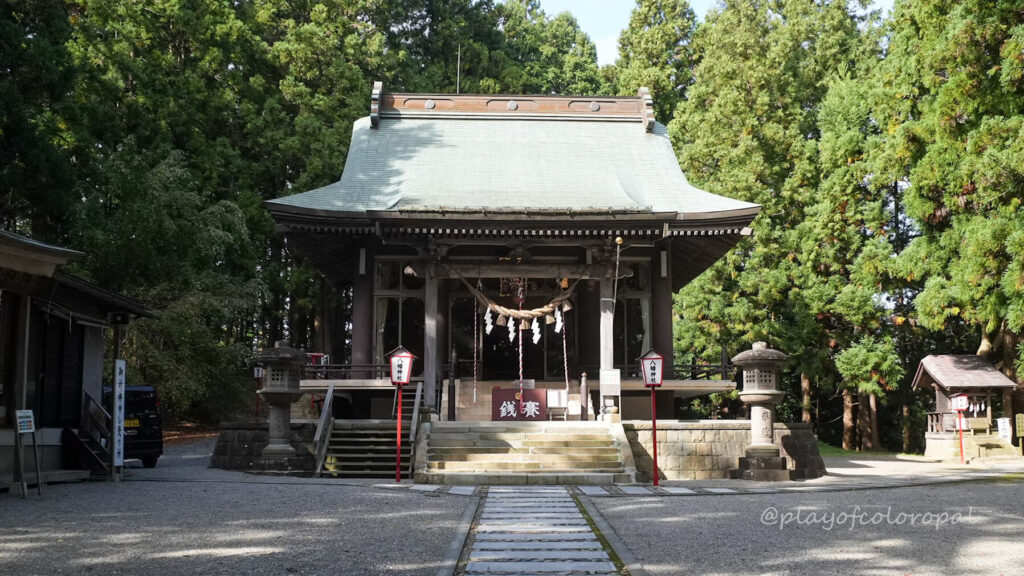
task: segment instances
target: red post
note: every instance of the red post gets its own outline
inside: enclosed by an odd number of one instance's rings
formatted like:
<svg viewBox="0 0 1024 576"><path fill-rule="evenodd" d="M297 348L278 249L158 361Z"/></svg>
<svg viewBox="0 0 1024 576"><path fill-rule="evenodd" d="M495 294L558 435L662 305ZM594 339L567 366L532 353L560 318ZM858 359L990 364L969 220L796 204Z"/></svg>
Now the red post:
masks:
<svg viewBox="0 0 1024 576"><path fill-rule="evenodd" d="M960 448L961 464L965 464L965 460L963 440L963 419L961 410L957 410L957 417L959 436Z"/></svg>
<svg viewBox="0 0 1024 576"><path fill-rule="evenodd" d="M651 387L652 426L653 461L653 486L659 486L659 474L657 452L657 438L656 415L656 387Z"/></svg>
<svg viewBox="0 0 1024 576"><path fill-rule="evenodd" d="M401 483L401 462L402 428L402 385L399 383L398 388L397 432L396 445L396 483Z"/></svg>

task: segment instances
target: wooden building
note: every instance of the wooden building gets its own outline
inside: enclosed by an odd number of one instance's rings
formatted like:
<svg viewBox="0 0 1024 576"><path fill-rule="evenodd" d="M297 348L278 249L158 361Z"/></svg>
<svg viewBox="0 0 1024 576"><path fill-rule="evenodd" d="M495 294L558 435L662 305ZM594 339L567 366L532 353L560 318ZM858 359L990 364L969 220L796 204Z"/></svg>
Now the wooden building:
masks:
<svg viewBox="0 0 1024 576"><path fill-rule="evenodd" d="M1004 375L986 357L975 355L929 355L921 360L913 381L913 389L933 389L935 399L935 410L927 413L926 455L949 459L959 459L959 431L962 427L965 433L965 458L1013 455L1018 453L1011 443L1016 436L1013 431L1014 425L1013 392L1018 388L1017 384ZM968 408L959 415L951 409L951 398L960 395L968 397ZM1005 418L1003 436L998 433L997 424L993 416L995 403L999 404L1001 415Z"/></svg>
<svg viewBox="0 0 1024 576"><path fill-rule="evenodd" d="M30 239L10 232L0 231L0 490L9 486L14 470L15 410L33 410L41 451L40 461L44 479L70 479L104 472L102 460L109 456L101 449L110 437L109 417L100 406L102 397L105 331L127 325L133 317L149 315L141 303L106 290L60 270L60 266L82 253ZM31 449L26 456L27 470L34 470ZM86 444L91 444L99 453L92 452Z"/></svg>
<svg viewBox="0 0 1024 576"><path fill-rule="evenodd" d="M652 347L666 356L667 380L658 406L663 417L675 417L673 399L735 388L731 380L693 379L689 373L673 374L672 295L736 245L761 207L691 187L680 169L665 126L654 120L652 100L644 88L636 98L585 96L503 96L387 93L378 82L371 96L370 115L355 122L344 172L338 183L265 203L285 235L290 253L316 267L337 289L352 289L351 366L345 377L322 369L320 387L350 379L352 417L390 416L391 391L381 391L372 403L374 383L388 386L374 366L384 365L388 352L400 344L418 355L426 406L437 406L444 418L448 404L437 401L453 353L458 362L457 420L490 420L490 390L527 380L542 388L569 388L572 396L582 372L589 374L591 390L607 389L619 368L622 418L650 417L649 397L635 371L638 357ZM572 290L564 316L566 331L556 333L551 313L539 319L540 341L533 343L533 325L509 318L486 334L480 306L484 300L518 310L515 291L525 286L523 309L536 311ZM524 326L523 335L509 335L509 323ZM580 411L577 393L569 412Z"/></svg>

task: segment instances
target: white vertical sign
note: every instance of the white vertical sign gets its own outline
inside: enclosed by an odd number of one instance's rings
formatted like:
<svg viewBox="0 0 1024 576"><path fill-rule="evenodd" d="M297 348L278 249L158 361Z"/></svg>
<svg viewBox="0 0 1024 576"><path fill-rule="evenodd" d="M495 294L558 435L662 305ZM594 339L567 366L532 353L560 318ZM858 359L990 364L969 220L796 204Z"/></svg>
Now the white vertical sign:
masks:
<svg viewBox="0 0 1024 576"><path fill-rule="evenodd" d="M1008 443L1012 442L1012 432L1010 418L1007 418L998 418L997 421L998 436Z"/></svg>
<svg viewBox="0 0 1024 576"><path fill-rule="evenodd" d="M124 465L124 442L125 432L124 428L125 420L125 377L126 365L124 359L115 359L115 374L113 394L113 409L114 431L113 446L114 462L114 466L121 467Z"/></svg>

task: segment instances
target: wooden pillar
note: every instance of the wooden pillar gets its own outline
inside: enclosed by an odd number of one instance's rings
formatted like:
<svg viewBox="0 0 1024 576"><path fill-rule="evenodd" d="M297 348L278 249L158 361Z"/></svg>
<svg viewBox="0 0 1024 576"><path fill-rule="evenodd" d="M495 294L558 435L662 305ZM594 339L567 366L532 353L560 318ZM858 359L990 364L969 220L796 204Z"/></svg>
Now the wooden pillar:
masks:
<svg viewBox="0 0 1024 576"><path fill-rule="evenodd" d="M425 311L424 324L423 370L424 392L424 403L428 411L434 411L436 407L436 392L437 378L439 373L438 336L439 280L434 266L431 262L426 268L425 297L424 307Z"/></svg>
<svg viewBox="0 0 1024 576"><path fill-rule="evenodd" d="M614 321L613 278L605 277L600 280L600 347L599 358L601 371L614 368L614 341L613 337Z"/></svg>
<svg viewBox="0 0 1024 576"><path fill-rule="evenodd" d="M448 320L450 309L449 296L450 290L450 286L447 278L439 278L437 296L438 301L437 310L437 359L439 367L440 366L451 361L449 343L448 345L449 329ZM439 378L445 378L444 372L439 372Z"/></svg>
<svg viewBox="0 0 1024 576"><path fill-rule="evenodd" d="M31 305L32 297L22 295L19 299L15 348L14 406L9 411L10 422L14 422L13 409L35 409L27 405L28 372L31 328Z"/></svg>
<svg viewBox="0 0 1024 576"><path fill-rule="evenodd" d="M448 390L445 384L446 373L443 366L451 360L448 350L447 342L448 338L448 327L447 320L449 312L449 306L448 302L449 292L448 282L446 278L437 278L437 282L436 333L435 355L437 370L435 393L440 395L441 404L438 408L439 413L446 412L445 406L448 402L447 395ZM439 271L436 267L435 273Z"/></svg>
<svg viewBox="0 0 1024 576"><path fill-rule="evenodd" d="M576 333L579 353L577 363L589 372L591 379L600 372L592 368L599 366L599 303L595 297L596 293L594 282L590 280L583 280L576 292L576 307L569 313L572 317L570 326ZM580 375L578 369L577 373L572 374L569 376L577 379ZM569 370L573 370L572 365Z"/></svg>
<svg viewBox="0 0 1024 576"><path fill-rule="evenodd" d="M374 363L372 345L374 337L373 315L374 303L373 293L374 287L374 265L373 256L369 249L360 248L358 258L356 273L353 280L351 321L352 325L351 356L351 363L357 365L366 365ZM372 375L364 373L360 376L353 376L366 378ZM381 350L380 354L386 354L390 350ZM336 359L334 363L340 363L341 359Z"/></svg>
<svg viewBox="0 0 1024 576"><path fill-rule="evenodd" d="M674 379L673 305L671 283L671 245L666 243L664 248L655 251L651 267L651 290L652 308L651 313L652 347L664 357L663 379L668 380Z"/></svg>
<svg viewBox="0 0 1024 576"><path fill-rule="evenodd" d="M607 398L615 398L615 406L620 405L616 396L608 395L608 385L609 373L614 367L614 340L613 336L614 326L614 300L613 293L614 279L610 273L600 279L600 358L601 380L600 384L601 398L600 412L604 413Z"/></svg>

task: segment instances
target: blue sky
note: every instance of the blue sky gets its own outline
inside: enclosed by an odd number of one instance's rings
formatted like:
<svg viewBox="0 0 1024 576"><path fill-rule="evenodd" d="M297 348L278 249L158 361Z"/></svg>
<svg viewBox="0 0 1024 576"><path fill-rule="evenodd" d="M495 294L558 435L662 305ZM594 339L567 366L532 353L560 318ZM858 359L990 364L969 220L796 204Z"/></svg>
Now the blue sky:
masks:
<svg viewBox="0 0 1024 576"><path fill-rule="evenodd" d="M617 42L620 31L628 25L630 12L635 5L635 0L540 0L540 4L546 13L553 15L567 10L574 15L582 28L596 44L599 64L613 64L618 54ZM699 19L703 19L705 13L717 4L719 0L689 0ZM891 8L893 0L873 0L873 6L887 12Z"/></svg>

